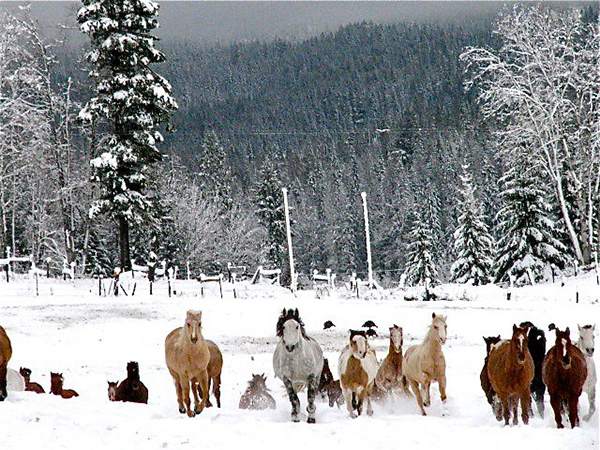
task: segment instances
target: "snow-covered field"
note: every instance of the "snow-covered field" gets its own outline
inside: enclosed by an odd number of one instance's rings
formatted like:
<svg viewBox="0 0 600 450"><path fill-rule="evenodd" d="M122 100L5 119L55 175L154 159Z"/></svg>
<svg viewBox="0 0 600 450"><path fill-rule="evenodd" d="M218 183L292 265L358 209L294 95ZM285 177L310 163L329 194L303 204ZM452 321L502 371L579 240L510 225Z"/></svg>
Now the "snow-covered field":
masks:
<svg viewBox="0 0 600 450"><path fill-rule="evenodd" d="M562 327L570 326L575 338L578 325L597 321L600 289L591 275L568 280L564 288L557 284L514 289L511 302L506 300L506 291L495 286L472 288L445 286L441 289L450 296L469 300L426 302L404 302L399 292L367 295L360 301L341 288L334 296L317 299L313 291L302 291L295 297L285 289L267 285L239 285L240 297L234 300L230 285L225 285L225 299L219 299L217 287L211 287L202 299L198 282L177 281L174 287L178 294L168 299L165 283L155 284L154 295L149 297L146 284L139 284L135 296L99 297L95 280L64 281L40 279L39 296L28 278L13 280L8 284L0 278L0 325L4 326L12 341L13 355L9 368L30 367L33 379L49 390L49 371L64 373L65 387L78 390L80 397L69 400L26 392L10 392L7 400L0 404L0 445L2 449L109 448L355 448L384 449L393 447L411 449L456 448L492 450L512 448L577 450L598 448L598 413L579 428L558 430L546 395L546 418L533 417L528 426L504 427L494 419L478 380L485 352L484 335L510 336L513 323L529 320L545 329L551 321ZM274 379L271 358L276 343L275 324L282 307L298 307L309 332L322 346L337 379L337 355L346 342L348 328L358 328L369 318L379 326L380 337L372 341L380 360L387 354L387 328L395 323L404 328L404 349L422 340L433 311L448 315L448 340L444 348L447 363L448 403L443 410L435 384L428 416L422 418L413 400L399 399L393 405L375 406L374 416L350 419L345 409L329 408L326 403L317 403L317 425L290 422L290 405L279 380ZM222 409L209 408L193 420L178 413L174 387L164 361L164 339L171 330L182 325L186 309L202 309L204 336L217 342L223 351ZM129 360L138 360L142 379L150 391L148 406L107 401L107 380L123 380ZM239 411L238 402L252 373L264 373L277 403L276 411ZM331 320L338 326L331 331L321 330L325 320ZM588 403L585 394L580 401L581 409L587 413ZM579 303L575 304L575 289L580 292ZM303 413L307 396L301 395ZM555 333L547 333L550 345Z"/></svg>

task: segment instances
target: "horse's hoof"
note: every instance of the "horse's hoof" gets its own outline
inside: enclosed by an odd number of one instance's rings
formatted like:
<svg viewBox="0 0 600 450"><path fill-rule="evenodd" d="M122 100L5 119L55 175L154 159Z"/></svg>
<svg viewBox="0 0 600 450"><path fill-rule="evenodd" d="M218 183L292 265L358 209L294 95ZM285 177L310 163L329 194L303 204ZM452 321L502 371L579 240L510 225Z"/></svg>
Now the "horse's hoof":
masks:
<svg viewBox="0 0 600 450"><path fill-rule="evenodd" d="M189 417L191 418L195 417L196 413L191 409L187 411L188 418Z"/></svg>
<svg viewBox="0 0 600 450"><path fill-rule="evenodd" d="M206 408L209 408L213 406L211 402L209 401L207 401L206 404Z"/></svg>
<svg viewBox="0 0 600 450"><path fill-rule="evenodd" d="M200 407L196 407L194 410L194 413L197 414L201 414L201 413L203 410L204 409Z"/></svg>
<svg viewBox="0 0 600 450"><path fill-rule="evenodd" d="M311 424L315 424L316 423L316 419L314 418L308 418L307 423Z"/></svg>
<svg viewBox="0 0 600 450"><path fill-rule="evenodd" d="M186 412L186 411L185 407L181 407L178 409L181 414L187 413Z"/></svg>

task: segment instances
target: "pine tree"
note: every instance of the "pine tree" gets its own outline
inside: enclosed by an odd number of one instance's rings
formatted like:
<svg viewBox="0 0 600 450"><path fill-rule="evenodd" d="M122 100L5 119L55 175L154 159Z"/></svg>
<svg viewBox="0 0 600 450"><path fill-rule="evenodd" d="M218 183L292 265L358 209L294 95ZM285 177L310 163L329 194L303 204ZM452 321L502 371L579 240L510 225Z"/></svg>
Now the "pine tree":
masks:
<svg viewBox="0 0 600 450"><path fill-rule="evenodd" d="M458 227L454 233L454 249L458 257L451 268L452 280L461 283L471 282L475 285L488 284L492 266L493 242L484 219L481 205L475 197L474 187L471 176L467 171L468 167L463 165L463 175L461 175L462 187L461 214L458 220Z"/></svg>
<svg viewBox="0 0 600 450"><path fill-rule="evenodd" d="M555 237L559 235L552 217L552 208L545 200L545 194L539 186L540 181L535 172L535 166L526 167L514 165L501 179L500 183L503 189L501 196L503 206L497 214L498 226L498 251L495 267L495 278L497 282L507 280L511 274L515 277L515 282L520 285L530 283L528 271L532 273L534 283L544 278L548 273L551 264L563 269L566 259L567 247Z"/></svg>
<svg viewBox="0 0 600 450"><path fill-rule="evenodd" d="M432 256L433 246L432 234L428 225L422 218L420 213L416 213L410 235L411 242L408 247L408 261L406 269L406 274L407 282L413 285L424 285L429 279L429 283L432 284L437 280L437 270Z"/></svg>
<svg viewBox="0 0 600 450"><path fill-rule="evenodd" d="M257 214L268 233L267 243L268 247L267 254L267 261L277 267L281 267L285 264L286 245L285 212L283 202L283 194L281 188L281 184L277 170L273 167L269 166L265 166L261 171L258 184L256 191L255 201L258 208Z"/></svg>
<svg viewBox="0 0 600 450"><path fill-rule="evenodd" d="M107 214L118 222L119 234L120 262L122 269L126 270L131 267L129 244L129 224L153 223L155 216L153 202L147 196L149 166L162 160L162 154L156 145L164 140L157 127L169 119L171 113L177 106L171 95L171 86L164 78L154 72L149 65L165 61L164 55L155 48L156 37L149 33L158 26L157 18L158 5L150 0L83 0L83 6L77 13L81 31L89 36L92 50L85 56L92 66L90 76L95 82L93 97L80 112L79 117L85 121L104 124L104 133L97 145L100 154L91 161L94 171L92 179L100 188L100 198L94 202L90 210L90 216L95 217L100 214Z"/></svg>
<svg viewBox="0 0 600 450"><path fill-rule="evenodd" d="M232 207L233 203L231 196L231 190L230 181L232 178L231 172L227 163L227 155L224 148L220 143L216 134L214 131L208 131L205 135L200 149L197 167L197 177L203 194L207 199L216 201L228 209Z"/></svg>

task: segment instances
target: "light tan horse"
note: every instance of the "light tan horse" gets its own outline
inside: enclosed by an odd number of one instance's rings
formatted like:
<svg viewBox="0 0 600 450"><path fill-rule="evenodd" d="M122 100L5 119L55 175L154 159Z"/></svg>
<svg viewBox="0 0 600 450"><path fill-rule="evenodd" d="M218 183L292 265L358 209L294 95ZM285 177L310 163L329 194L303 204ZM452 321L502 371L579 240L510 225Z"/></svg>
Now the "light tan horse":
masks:
<svg viewBox="0 0 600 450"><path fill-rule="evenodd" d="M403 388L402 377L403 353L402 355L403 335L402 327L398 327L396 324L389 328L390 332L390 341L388 354L379 367L375 381L376 386L387 395L397 389Z"/></svg>
<svg viewBox="0 0 600 450"><path fill-rule="evenodd" d="M430 386L431 382L438 382L442 402L446 402L446 378L445 371L446 367L445 360L442 350L442 346L446 340L447 327L446 320L446 316L439 316L433 313L431 325L423 343L418 345L412 346L405 353L403 364L403 374L416 397L419 406L423 415L427 415L423 406L430 406Z"/></svg>
<svg viewBox="0 0 600 450"><path fill-rule="evenodd" d="M204 339L208 347L210 355L209 363L207 368L208 376L208 386L209 392L212 384L212 392L216 400L218 409L221 407L220 396L221 372L222 372L223 360L222 354L217 344L210 340ZM212 403L207 399L206 407L212 407ZM194 388L198 387L195 382Z"/></svg>
<svg viewBox="0 0 600 450"><path fill-rule="evenodd" d="M208 386L208 374L207 369L210 357L209 349L202 335L202 312L190 310L187 313L184 327L175 328L165 339L165 354L167 366L175 384L179 409L179 413L186 413L190 417L200 414L206 405L209 393ZM197 391L193 385L199 381L202 394L202 403L199 402ZM195 402L194 409L191 409L190 400L190 388L192 388Z"/></svg>
<svg viewBox="0 0 600 450"><path fill-rule="evenodd" d="M10 340L3 327L0 325L0 401L3 401L7 396L7 366L10 359L12 355L12 349Z"/></svg>

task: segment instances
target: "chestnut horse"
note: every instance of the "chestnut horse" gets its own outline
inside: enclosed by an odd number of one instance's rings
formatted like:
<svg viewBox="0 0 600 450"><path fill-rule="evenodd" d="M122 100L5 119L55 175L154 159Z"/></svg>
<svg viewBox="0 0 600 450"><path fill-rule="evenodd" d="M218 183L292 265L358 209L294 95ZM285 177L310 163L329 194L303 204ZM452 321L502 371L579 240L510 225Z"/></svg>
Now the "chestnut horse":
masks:
<svg viewBox="0 0 600 450"><path fill-rule="evenodd" d="M12 349L10 340L3 327L0 325L0 401L3 401L7 396L7 366L10 359L12 355Z"/></svg>
<svg viewBox="0 0 600 450"><path fill-rule="evenodd" d="M480 377L481 386L486 396L488 402L491 406L498 422L502 419L502 410L497 396L490 382L488 374L488 363L490 351L494 345L498 344L501 340L500 335L497 336L483 337L486 344L486 355Z"/></svg>
<svg viewBox="0 0 600 450"><path fill-rule="evenodd" d="M42 386L38 383L30 381L30 377L32 372L30 369L21 367L19 371L20 374L23 378L25 382L25 391L35 392L39 394L42 393L46 393Z"/></svg>
<svg viewBox="0 0 600 450"><path fill-rule="evenodd" d="M505 425L509 425L511 408L513 412L513 424L519 423L517 414L519 399L521 404L522 421L528 425L531 399L531 385L534 375L534 363L528 348L528 327L518 327L513 324L513 334L511 339L492 346L488 359L488 374L491 385L501 402L505 421Z"/></svg>
<svg viewBox="0 0 600 450"><path fill-rule="evenodd" d="M71 389L63 389L63 385L64 379L62 373L55 373L51 372L51 386L50 393L56 395L60 396L65 399L69 399L73 397L78 397L79 395L75 390Z"/></svg>
<svg viewBox="0 0 600 450"><path fill-rule="evenodd" d="M558 428L563 428L562 417L563 407L567 408L572 429L579 424L578 409L578 399L582 392L587 375L587 367L584 355L581 350L571 343L569 328L562 332L551 323L548 330L555 330L556 334L555 344L548 352L544 360L542 374L543 380L547 387Z"/></svg>
<svg viewBox="0 0 600 450"><path fill-rule="evenodd" d="M442 316L432 313L432 321L427 334L423 343L410 347L405 354L403 364L403 375L406 379L416 397L418 405L421 409L422 415L426 415L424 406L430 406L430 383L436 381L439 383L439 388L442 402L446 402L446 378L445 371L446 367L445 360L442 350L442 345L445 344L447 332L446 316ZM421 390L423 391L425 399L422 398Z"/></svg>
<svg viewBox="0 0 600 450"><path fill-rule="evenodd" d="M403 329L395 324L389 328L390 334L390 340L388 354L380 366L375 379L375 383L378 389L388 394L399 388L404 388L402 381L402 373L403 355L402 351L403 341Z"/></svg>
<svg viewBox="0 0 600 450"><path fill-rule="evenodd" d="M350 342L341 352L338 365L341 387L346 401L346 405L351 418L357 417L355 409L358 415L361 415L363 408L363 404L366 398L367 404L367 415L372 415L371 394L378 369L378 364L376 355L374 350L369 347L365 331L360 331L350 330Z"/></svg>
<svg viewBox="0 0 600 450"><path fill-rule="evenodd" d="M188 417L193 417L197 414L200 414L206 405L209 393L208 386L208 366L210 358L210 354L208 346L202 335L202 311L188 310L184 326L176 328L165 339L165 357L167 366L175 385L179 410L182 414L187 412ZM202 395L202 403L198 400L197 390L193 385L199 381ZM194 396L195 406L191 409L190 398L190 387Z"/></svg>

